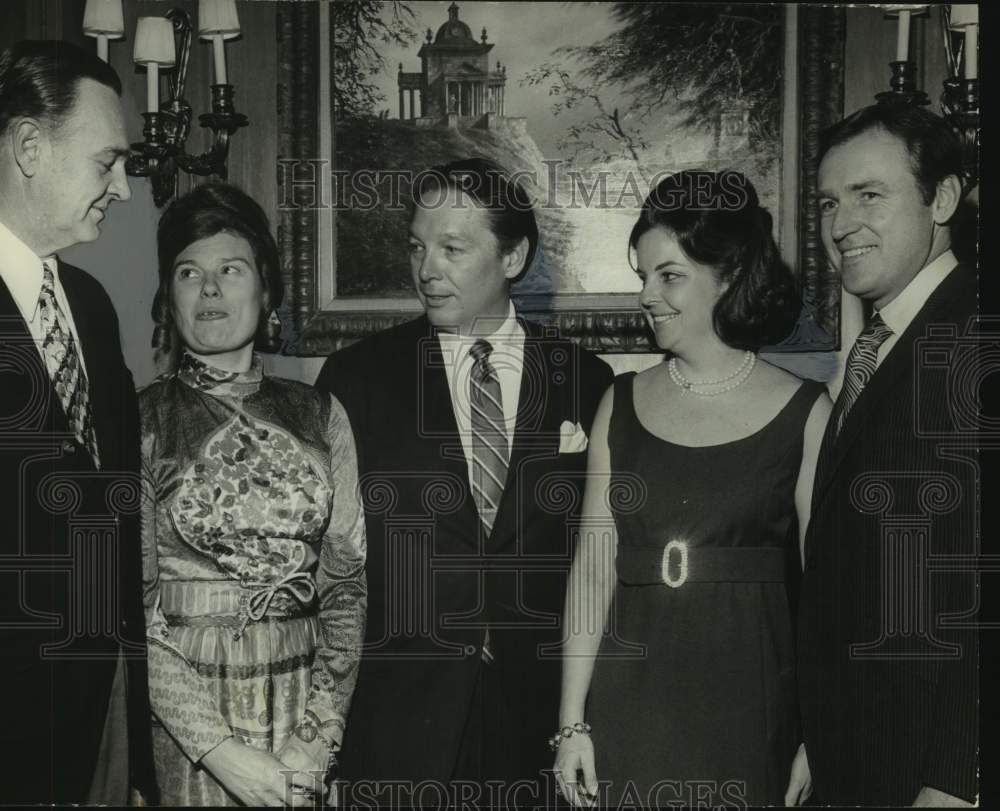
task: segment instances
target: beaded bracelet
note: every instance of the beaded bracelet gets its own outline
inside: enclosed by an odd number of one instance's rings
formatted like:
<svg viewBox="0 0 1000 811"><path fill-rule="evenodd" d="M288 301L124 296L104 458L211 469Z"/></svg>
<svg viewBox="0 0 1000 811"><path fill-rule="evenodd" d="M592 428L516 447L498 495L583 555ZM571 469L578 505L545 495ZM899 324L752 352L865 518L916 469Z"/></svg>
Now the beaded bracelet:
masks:
<svg viewBox="0 0 1000 811"><path fill-rule="evenodd" d="M556 752L559 748L562 741L571 737L576 734L589 734L592 728L591 725L585 722L578 722L570 726L564 726L551 737L548 741L548 745L551 751Z"/></svg>

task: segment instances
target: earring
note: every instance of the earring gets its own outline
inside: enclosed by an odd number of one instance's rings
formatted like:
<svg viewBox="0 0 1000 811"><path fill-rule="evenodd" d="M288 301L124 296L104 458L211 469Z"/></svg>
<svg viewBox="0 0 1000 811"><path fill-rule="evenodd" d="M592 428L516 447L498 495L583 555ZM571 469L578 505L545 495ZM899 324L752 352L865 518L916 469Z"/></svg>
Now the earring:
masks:
<svg viewBox="0 0 1000 811"><path fill-rule="evenodd" d="M276 326L280 327L281 322L276 310L272 310L268 319L268 324L273 327Z"/></svg>

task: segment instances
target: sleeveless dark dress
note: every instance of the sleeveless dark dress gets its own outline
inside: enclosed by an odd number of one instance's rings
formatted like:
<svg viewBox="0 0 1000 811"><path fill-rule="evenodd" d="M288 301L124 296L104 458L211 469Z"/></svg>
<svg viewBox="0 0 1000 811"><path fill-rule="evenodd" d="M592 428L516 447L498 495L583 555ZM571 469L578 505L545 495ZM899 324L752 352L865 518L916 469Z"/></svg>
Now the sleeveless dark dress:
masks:
<svg viewBox="0 0 1000 811"><path fill-rule="evenodd" d="M595 664L588 704L602 804L635 806L781 804L798 742L792 627L784 573L798 562L794 491L801 462L803 429L813 404L825 389L817 383L805 381L769 425L743 439L707 447L682 446L657 438L642 426L633 407L633 373L616 378L609 437L612 481L609 497L618 532L617 581L610 619L611 635L606 636Z"/></svg>

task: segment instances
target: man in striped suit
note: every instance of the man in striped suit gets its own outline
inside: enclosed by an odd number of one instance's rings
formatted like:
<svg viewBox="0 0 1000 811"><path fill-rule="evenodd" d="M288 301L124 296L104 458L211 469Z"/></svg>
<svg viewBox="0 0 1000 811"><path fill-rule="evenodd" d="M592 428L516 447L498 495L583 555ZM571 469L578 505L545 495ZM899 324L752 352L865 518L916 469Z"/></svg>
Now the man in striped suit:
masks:
<svg viewBox="0 0 1000 811"><path fill-rule="evenodd" d="M844 381L827 428L818 461L799 616L799 682L804 743L793 771L792 802L805 798L810 771L818 802L849 805L966 805L977 797L978 697L978 640L975 632L978 456L976 399L978 344L971 336L977 305L976 269L959 264L951 250L951 224L963 194L961 147L943 119L921 109L879 104L859 111L825 132L818 175L822 240L845 288L871 305L871 313L848 357Z"/></svg>

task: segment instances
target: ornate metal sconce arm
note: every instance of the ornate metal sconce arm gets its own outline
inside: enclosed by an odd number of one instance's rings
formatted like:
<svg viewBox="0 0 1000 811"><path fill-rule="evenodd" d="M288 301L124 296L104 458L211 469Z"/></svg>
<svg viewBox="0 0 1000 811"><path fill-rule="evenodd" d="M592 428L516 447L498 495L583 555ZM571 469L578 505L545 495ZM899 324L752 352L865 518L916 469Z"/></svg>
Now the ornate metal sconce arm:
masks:
<svg viewBox="0 0 1000 811"><path fill-rule="evenodd" d="M963 158L964 182L969 190L978 184L978 160L980 141L979 80L952 78L944 81L944 90L941 101L944 116L962 143L963 149Z"/></svg>
<svg viewBox="0 0 1000 811"><path fill-rule="evenodd" d="M240 128L248 125L248 120L246 116L235 111L233 104L234 86L230 84L214 84L212 88L212 112L203 114L198 118L201 126L212 130L214 134L214 142L210 149L200 155L194 156L182 152L177 158L178 165L186 172L203 176L213 174L226 181L228 175L227 162L230 137Z"/></svg>

